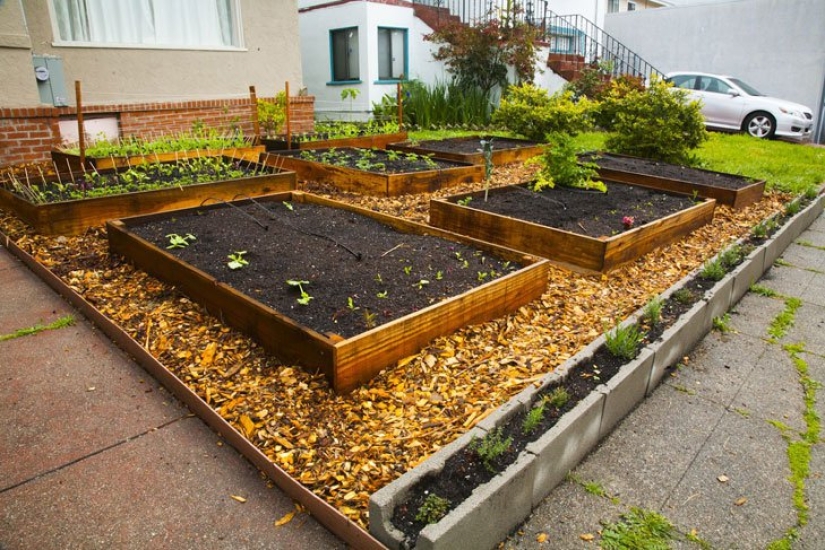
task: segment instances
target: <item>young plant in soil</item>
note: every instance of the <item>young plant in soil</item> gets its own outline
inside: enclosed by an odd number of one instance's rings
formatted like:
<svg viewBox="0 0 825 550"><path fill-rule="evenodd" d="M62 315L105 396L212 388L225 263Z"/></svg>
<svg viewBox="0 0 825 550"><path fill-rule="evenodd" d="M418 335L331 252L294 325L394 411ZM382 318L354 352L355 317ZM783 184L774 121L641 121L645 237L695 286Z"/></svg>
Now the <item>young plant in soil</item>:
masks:
<svg viewBox="0 0 825 550"><path fill-rule="evenodd" d="M228 255L227 258L231 261L227 262L227 267L232 270L237 270L246 267L250 263L243 256L248 252L244 250L242 251L236 251L233 253Z"/></svg>
<svg viewBox="0 0 825 550"><path fill-rule="evenodd" d="M169 245L166 247L167 249L184 248L189 246L191 242L196 240L196 237L190 233L188 233L182 236L175 233L166 236L169 240Z"/></svg>
<svg viewBox="0 0 825 550"><path fill-rule="evenodd" d="M306 280L293 280L291 279L286 281L287 284L292 287L297 287L300 294L300 297L296 299L297 303L306 307L313 298L313 297L307 293L303 287L310 284L310 282ZM350 297L350 308L354 310L359 308L355 308Z"/></svg>

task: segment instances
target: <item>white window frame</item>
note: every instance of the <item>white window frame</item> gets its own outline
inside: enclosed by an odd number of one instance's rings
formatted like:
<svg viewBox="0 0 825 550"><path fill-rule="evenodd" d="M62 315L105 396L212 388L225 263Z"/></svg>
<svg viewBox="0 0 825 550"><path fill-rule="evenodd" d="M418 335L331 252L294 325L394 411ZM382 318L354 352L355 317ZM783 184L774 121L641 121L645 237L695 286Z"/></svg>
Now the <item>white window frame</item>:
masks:
<svg viewBox="0 0 825 550"><path fill-rule="evenodd" d="M46 3L48 7L53 36L52 46L57 47L99 48L108 49L127 49L205 51L249 51L245 46L241 9L241 0L231 0L230 5L232 11L233 21L232 30L238 44L229 46L215 45L201 46L197 45L163 44L120 43L106 42L87 42L62 40L53 0L47 0Z"/></svg>

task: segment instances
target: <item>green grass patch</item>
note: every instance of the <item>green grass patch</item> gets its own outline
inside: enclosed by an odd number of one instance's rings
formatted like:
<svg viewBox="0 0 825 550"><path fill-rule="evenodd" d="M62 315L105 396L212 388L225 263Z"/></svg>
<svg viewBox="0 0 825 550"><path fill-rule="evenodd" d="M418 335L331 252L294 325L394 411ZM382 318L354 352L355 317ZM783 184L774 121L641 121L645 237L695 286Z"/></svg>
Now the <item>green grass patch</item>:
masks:
<svg viewBox="0 0 825 550"><path fill-rule="evenodd" d="M774 290L759 284L752 284L749 289L751 293L752 292L760 296L767 297L780 297L779 293Z"/></svg>
<svg viewBox="0 0 825 550"><path fill-rule="evenodd" d="M75 322L74 316L70 314L56 320L48 325L44 325L39 323L31 327L16 330L15 332L3 335L0 335L0 341L5 341L30 335L49 330L54 330L73 325Z"/></svg>
<svg viewBox="0 0 825 550"><path fill-rule="evenodd" d="M619 522L604 525L600 547L606 550L635 550L639 549L652 550L665 550L669 549L674 538L675 530L671 522L661 515L655 512L633 507L630 511L622 515Z"/></svg>
<svg viewBox="0 0 825 550"><path fill-rule="evenodd" d="M768 328L768 332L771 337L771 341L774 342L782 338L793 325L795 321L795 316L796 312L802 304L800 299L793 297L788 297L785 301L785 309L775 317Z"/></svg>

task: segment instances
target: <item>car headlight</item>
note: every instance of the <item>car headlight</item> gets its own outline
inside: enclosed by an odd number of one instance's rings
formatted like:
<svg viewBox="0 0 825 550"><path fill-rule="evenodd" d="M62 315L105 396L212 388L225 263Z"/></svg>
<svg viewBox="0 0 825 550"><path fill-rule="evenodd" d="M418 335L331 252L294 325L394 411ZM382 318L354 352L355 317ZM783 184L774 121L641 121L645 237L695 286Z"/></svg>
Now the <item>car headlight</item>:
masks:
<svg viewBox="0 0 825 550"><path fill-rule="evenodd" d="M798 118L802 118L803 116L801 112L797 110L790 109L783 107L779 107L779 110L784 114L790 115Z"/></svg>

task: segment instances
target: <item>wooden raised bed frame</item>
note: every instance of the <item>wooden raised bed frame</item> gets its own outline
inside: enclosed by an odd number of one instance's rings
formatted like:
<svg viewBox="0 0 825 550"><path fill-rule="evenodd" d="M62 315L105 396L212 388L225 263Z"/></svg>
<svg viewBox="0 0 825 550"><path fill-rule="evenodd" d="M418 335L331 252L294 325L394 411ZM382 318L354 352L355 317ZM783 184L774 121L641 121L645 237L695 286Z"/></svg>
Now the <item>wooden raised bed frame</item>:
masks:
<svg viewBox="0 0 825 550"><path fill-rule="evenodd" d="M334 335L324 335L297 323L285 315L241 293L130 232L128 227L175 214L170 212L107 222L110 252L127 258L141 268L163 280L176 285L215 315L257 339L266 349L283 360L292 361L325 374L336 392L347 392L370 379L383 369L418 351L431 340L468 324L482 322L504 315L541 296L547 285L548 262L508 249L420 224L300 192L274 194L256 200L282 202L307 202L351 211L377 220L399 231L434 236L467 244L505 259L526 264L522 269L463 293L347 339ZM226 208L226 205L208 205L205 209Z"/></svg>
<svg viewBox="0 0 825 550"><path fill-rule="evenodd" d="M670 178L599 167L598 172L601 179L646 187L660 190L676 192L691 195L695 192L699 197L715 199L719 204L723 204L735 209L743 208L758 201L762 198L766 184L764 180L752 180L752 184L736 189L732 189ZM630 156L611 153L604 153L604 155L620 158L636 158ZM719 173L700 169L692 168L690 170L699 170L711 173ZM742 176L744 180L749 179ZM731 174L724 174L738 177Z"/></svg>
<svg viewBox="0 0 825 550"><path fill-rule="evenodd" d="M134 165L158 162L170 162L178 160L208 156L223 156L253 162L257 162L261 153L265 151L264 145L240 147L221 149L212 149L171 152L146 155L110 157L86 157L85 164L87 169L106 170L124 168ZM52 149L51 154L52 160L57 168L62 173L69 168L73 171L82 171L79 154L72 153L59 149Z"/></svg>
<svg viewBox="0 0 825 550"><path fill-rule="evenodd" d="M423 146L414 145L411 141L397 143L392 143L387 146L388 149L423 155L431 155L436 158L472 164L485 164L483 152L469 153L463 153L445 152ZM524 141L525 147L493 149L492 154L492 161L494 165L499 165L516 162L521 162L543 153L544 146L531 141L506 138L510 141ZM468 141L482 139L478 136L458 138L450 138L450 140L459 140Z"/></svg>
<svg viewBox="0 0 825 550"><path fill-rule="evenodd" d="M578 234L457 204L453 201L470 196L477 201L483 201L484 191L452 196L446 199L430 199L430 225L549 259L558 264L578 271L593 272L605 272L623 263L633 260L658 247L676 240L712 220L716 202L710 199L682 211L613 236L597 238Z"/></svg>
<svg viewBox="0 0 825 550"><path fill-rule="evenodd" d="M458 163L455 167L402 173L388 174L366 171L348 167L331 165L303 159L288 155L276 155L262 154L261 163L295 171L301 179L328 183L341 190L355 192L368 195L393 196L408 194L432 192L463 183L479 182L483 179L484 166Z"/></svg>
<svg viewBox="0 0 825 550"><path fill-rule="evenodd" d="M173 209L199 206L210 199L229 201L239 197L264 195L272 193L293 190L298 186L295 172L283 171L279 173L261 175L231 180L189 185L149 191L136 192L59 202L38 204L33 203L0 186L0 208L11 211L41 234L52 235L58 234L67 235L80 234L90 227L102 224L107 220Z"/></svg>
<svg viewBox="0 0 825 550"><path fill-rule="evenodd" d="M385 149L390 143L407 140L408 134L406 131L402 131L388 134L375 134L355 137L320 140L292 141L291 147L288 146L288 142L283 138L262 138L261 143L265 146L266 150L271 152L276 151L348 147Z"/></svg>

